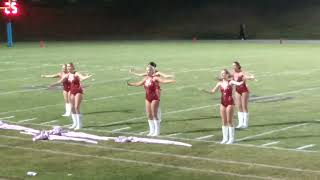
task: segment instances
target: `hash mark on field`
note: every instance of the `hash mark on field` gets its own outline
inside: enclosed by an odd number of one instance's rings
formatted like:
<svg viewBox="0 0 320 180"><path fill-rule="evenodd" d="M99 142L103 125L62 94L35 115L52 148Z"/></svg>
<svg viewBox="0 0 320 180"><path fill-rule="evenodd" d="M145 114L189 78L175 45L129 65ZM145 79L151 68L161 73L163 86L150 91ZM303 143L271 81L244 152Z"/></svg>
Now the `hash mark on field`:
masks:
<svg viewBox="0 0 320 180"><path fill-rule="evenodd" d="M297 150L301 150L313 147L316 145L314 144L309 144L311 145L307 145L296 148Z"/></svg>
<svg viewBox="0 0 320 180"><path fill-rule="evenodd" d="M112 132L116 132L128 129L132 128L130 127L123 127L125 128L121 128L113 130L112 131Z"/></svg>
<svg viewBox="0 0 320 180"><path fill-rule="evenodd" d="M265 143L267 144L263 144L260 146L268 146L276 144L277 144L281 141L273 141L275 142Z"/></svg>
<svg viewBox="0 0 320 180"><path fill-rule="evenodd" d="M215 135L206 135L208 136L204 136L196 138L198 140L207 139L213 137Z"/></svg>
<svg viewBox="0 0 320 180"><path fill-rule="evenodd" d="M9 117L4 117L0 118L1 119L3 120L8 119L14 118L16 116L7 116Z"/></svg>
<svg viewBox="0 0 320 180"><path fill-rule="evenodd" d="M49 124L54 123L52 122L57 122L57 120L53 120L51 121L40 123L40 125Z"/></svg>
<svg viewBox="0 0 320 180"><path fill-rule="evenodd" d="M24 122L32 121L38 119L36 118L29 118L31 119L26 119L18 121L19 123Z"/></svg>
<svg viewBox="0 0 320 180"><path fill-rule="evenodd" d="M170 137L175 136L182 134L183 133L176 133L172 134L166 135L166 137Z"/></svg>

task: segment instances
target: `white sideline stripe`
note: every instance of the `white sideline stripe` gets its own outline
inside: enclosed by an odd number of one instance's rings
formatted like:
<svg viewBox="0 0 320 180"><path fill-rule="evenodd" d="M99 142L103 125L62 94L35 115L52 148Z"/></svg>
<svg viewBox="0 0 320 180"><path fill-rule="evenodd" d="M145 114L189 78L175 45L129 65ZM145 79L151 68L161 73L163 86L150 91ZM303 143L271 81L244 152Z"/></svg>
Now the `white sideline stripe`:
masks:
<svg viewBox="0 0 320 180"><path fill-rule="evenodd" d="M139 135L142 135L147 133L148 132L150 131L142 131L144 132L140 132Z"/></svg>
<svg viewBox="0 0 320 180"><path fill-rule="evenodd" d="M121 128L117 129L111 131L113 132L118 132L124 130L130 129L132 127L122 127L124 128Z"/></svg>
<svg viewBox="0 0 320 180"><path fill-rule="evenodd" d="M0 95L3 95L12 94L26 92L32 92L46 90L49 88L36 88L34 89L30 89L18 90L12 91L0 92ZM88 85L102 84L105 83L115 82L123 80L125 80L123 77L122 79L118 79L106 81L95 82L93 83L88 83ZM128 79L127 77L126 79Z"/></svg>
<svg viewBox="0 0 320 180"><path fill-rule="evenodd" d="M166 164L149 162L145 161L132 160L119 158L110 157L106 156L102 156L86 154L80 154L67 152L57 151L46 149L38 149L25 147L17 146L0 145L1 148L16 149L23 150L40 152L47 153L62 155L71 156L90 158L103 159L114 161L129 163L145 165L150 166L154 166L167 168L176 169L187 171L193 171L206 173L219 174L223 175L241 177L246 178L267 179L278 179L280 178L276 178L264 176L249 175L236 173L206 169L202 169L194 168L183 166L179 166Z"/></svg>
<svg viewBox="0 0 320 180"><path fill-rule="evenodd" d="M17 93L28 92L32 92L46 90L49 88L36 88L34 89L30 89L18 90L12 91L0 92L0 95L14 94ZM138 92L121 95L111 96L103 97L93 98L92 100L102 100L112 98L127 96L139 94L143 94L144 92L143 90L142 92ZM120 78L122 79L117 79L105 81L100 81L89 83L87 84L89 85L93 85L107 83L122 81L130 79L131 78ZM188 85L184 86L181 86L176 88L172 88L164 89L165 90L177 89L177 90L185 88L197 86L195 85ZM84 100L85 102L90 100Z"/></svg>
<svg viewBox="0 0 320 180"><path fill-rule="evenodd" d="M83 100L84 102L95 101L109 99L123 97L137 95L146 93L143 91L138 91L140 92L136 92L125 94L120 95L108 96L102 97L98 97L91 99L87 100ZM197 85L188 85L184 86L180 86L172 88L163 89L163 91L173 90L177 90L191 87L195 87Z"/></svg>
<svg viewBox="0 0 320 180"><path fill-rule="evenodd" d="M207 68L191 69L185 68L181 70L179 70L176 72L174 73L186 73L191 72L206 71L210 71L214 72L216 71L220 71L220 70L225 68L225 66L221 66L219 67L220 66L213 68ZM243 66L249 66L253 64L251 64L246 64Z"/></svg>
<svg viewBox="0 0 320 180"><path fill-rule="evenodd" d="M281 141L273 141L275 142L265 143L267 144L263 144L260 146L268 146L276 144L277 144Z"/></svg>
<svg viewBox="0 0 320 180"><path fill-rule="evenodd" d="M302 150L292 149L279 147L267 146L259 146L251 144L245 144L235 143L232 145L236 145L244 147L251 147L261 149L271 149L275 150L288 151L298 152L309 153L320 153L320 151L312 150Z"/></svg>
<svg viewBox="0 0 320 180"><path fill-rule="evenodd" d="M31 110L35 110L47 108L53 106L60 106L65 105L61 103L59 104L55 104L40 106L30 108L15 110L3 112L0 112L0 115L5 114L17 112L22 112ZM267 98L265 97L276 96L283 95L287 94L298 93L302 91L308 90L312 90L320 88L320 87L315 87L317 88L313 88L301 89L297 91L289 91L272 95L264 96L260 97L252 98L250 100L254 99ZM93 101L107 99L115 98L120 97L127 96L125 95L121 95L119 96L115 96L99 97L88 100L82 100L85 101ZM145 92L137 92L135 93L131 93L132 95L137 94L141 94ZM163 89L166 90L171 90L169 89ZM176 88L174 89L178 89L180 88Z"/></svg>
<svg viewBox="0 0 320 180"><path fill-rule="evenodd" d="M236 140L238 142L249 139L257 137L262 136L269 134L271 134L275 132L283 131L293 128L306 125L310 123L302 123L304 124L299 124L283 128L270 131L265 132L260 134L252 135L254 136L249 136Z"/></svg>
<svg viewBox="0 0 320 180"><path fill-rule="evenodd" d="M176 133L172 134L166 135L166 137L171 137L176 136L181 134L183 133Z"/></svg>
<svg viewBox="0 0 320 180"><path fill-rule="evenodd" d="M206 135L208 136L204 136L196 138L194 138L198 140L207 139L213 137L215 135Z"/></svg>
<svg viewBox="0 0 320 180"><path fill-rule="evenodd" d="M184 159L190 159L208 161L218 163L232 164L241 165L245 165L251 167L253 166L270 168L290 171L301 172L320 173L320 171L318 170L303 169L297 168L286 167L274 165L265 164L248 162L238 161L220 159L203 157L184 155L166 153L151 151L145 151L128 149L122 148L112 147L97 145L90 145L71 142L55 141L51 141L50 143L64 144L80 146L91 148L96 148L115 151L120 151L134 153L148 154L152 155L165 156ZM0 135L0 137L6 138L9 139L15 139L27 141L31 141L29 139L13 136ZM46 142L48 141L43 141Z"/></svg>
<svg viewBox="0 0 320 180"><path fill-rule="evenodd" d="M29 118L31 119L26 119L18 121L19 123L31 121L38 119L36 118Z"/></svg>
<svg viewBox="0 0 320 180"><path fill-rule="evenodd" d="M163 115L166 114L171 114L183 112L192 111L200 109L202 109L215 106L217 105L208 105L206 106L197 107L193 108L189 108L180 110L173 111L162 113ZM113 122L111 123L105 124L105 126L115 125L120 124L124 122L129 122L134 121L140 119L146 119L146 116L140 116L142 117L137 117L125 120Z"/></svg>
<svg viewBox="0 0 320 180"><path fill-rule="evenodd" d="M306 88L298 90L285 92L283 93L279 93L272 96L279 96L289 94L300 93L301 92L315 90L320 89L320 87L313 87L311 88Z"/></svg>
<svg viewBox="0 0 320 180"><path fill-rule="evenodd" d="M307 145L296 148L298 150L302 150L307 148L314 147L316 145L314 144L309 144L311 145Z"/></svg>
<svg viewBox="0 0 320 180"><path fill-rule="evenodd" d="M13 110L12 111L0 112L0 114L6 114L16 112L21 112L33 110L43 109L53 106L59 106L57 105L61 106L64 104L53 104L51 105L47 105L34 107L25 109Z"/></svg>
<svg viewBox="0 0 320 180"><path fill-rule="evenodd" d="M11 119L15 117L16 116L10 116L6 117L1 117L0 120Z"/></svg>
<svg viewBox="0 0 320 180"><path fill-rule="evenodd" d="M90 83L85 83L89 85L94 85L108 83L116 82L121 81L129 80L131 79L127 77L125 78L113 79L111 80L97 81Z"/></svg>
<svg viewBox="0 0 320 180"><path fill-rule="evenodd" d="M230 145L231 146L236 146L249 147L265 149L270 149L286 151L291 151L309 153L319 153L320 151L310 150L300 150L292 149L277 147L268 147L259 146L251 144L245 144L235 143ZM215 141L201 140L185 138L177 137L173 137L159 136L157 137L166 138L177 140L184 140L189 141L202 142L219 144L221 143L217 141ZM115 133L114 132L106 130L100 130L96 129L84 128L84 130L94 132L113 133ZM128 135L141 136L141 135L142 134L138 133L120 132L119 133ZM31 125L49 127L53 127L49 125L41 125L33 123L28 123L28 122L26 123L21 123L22 124L26 124ZM17 122L12 121L6 121L15 124L21 124ZM72 125L73 124L69 124L67 125L62 126L65 127ZM148 132L147 130L146 132Z"/></svg>
<svg viewBox="0 0 320 180"><path fill-rule="evenodd" d="M23 70L27 70L35 68L36 69L37 68L41 68L51 66L56 66L58 65L50 64L44 64L40 65L27 67L23 67L19 68L18 66L18 68L4 69L0 69L0 72L8 71Z"/></svg>
<svg viewBox="0 0 320 180"><path fill-rule="evenodd" d="M0 80L0 82L11 81L13 81L24 80L22 81L34 78L32 77L27 77L23 78L14 78L4 79Z"/></svg>
<svg viewBox="0 0 320 180"><path fill-rule="evenodd" d="M72 125L73 124L68 124L66 125L61 126L63 127L68 127Z"/></svg>
<svg viewBox="0 0 320 180"><path fill-rule="evenodd" d="M57 120L53 120L51 121L40 123L40 125L49 124L54 123L52 122L57 122Z"/></svg>
<svg viewBox="0 0 320 180"><path fill-rule="evenodd" d="M1 92L0 95L14 94L15 93L28 92L39 91L44 90L49 88L37 88L35 89L31 89L19 90L13 91Z"/></svg>
<svg viewBox="0 0 320 180"><path fill-rule="evenodd" d="M320 120L315 120L318 121L320 122Z"/></svg>

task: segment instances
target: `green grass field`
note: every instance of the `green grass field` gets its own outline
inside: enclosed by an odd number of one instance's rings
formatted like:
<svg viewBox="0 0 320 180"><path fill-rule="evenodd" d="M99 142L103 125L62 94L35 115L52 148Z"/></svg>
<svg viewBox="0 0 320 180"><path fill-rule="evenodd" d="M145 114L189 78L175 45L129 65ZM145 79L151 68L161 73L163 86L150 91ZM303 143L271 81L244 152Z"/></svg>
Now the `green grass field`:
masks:
<svg viewBox="0 0 320 180"><path fill-rule="evenodd" d="M46 86L57 80L51 79L42 79L39 75L59 72L61 63L74 62L78 71L94 73L94 80L85 81L85 100L82 104L82 111L84 118L83 132L107 136L139 136L148 129L144 109L144 91L142 87L126 87L126 80L137 81L141 79L128 74L129 69L134 68L143 72L145 64L152 60L156 62L160 71L176 74L177 84L162 85L161 105L163 120L160 138L180 141L192 144L192 148L166 145L143 144L139 143L121 144L110 142L101 142L97 145L71 142L51 141L32 142L31 137L15 131L0 130L0 179L118 179L146 179L163 179L167 180L188 179L320 179L320 102L319 87L320 65L320 44L301 43L281 44L277 42L201 41L194 43L190 41L124 41L104 42L47 42L45 48L40 48L38 43L18 43L12 48L0 47L0 119L39 129L49 129L53 125L66 125L72 123L69 119L61 116L64 112L64 103L60 90L45 90ZM252 98L249 106L250 120L248 129L236 131L237 144L231 145L222 145L218 144L222 137L218 107L220 92L212 96L199 91L198 88L211 88L217 83L214 79L224 67L230 69L235 58L239 60L245 70L255 74L259 82L248 82ZM38 176L30 177L26 175L27 170L38 172ZM111 132L121 128L127 128L117 132Z"/></svg>

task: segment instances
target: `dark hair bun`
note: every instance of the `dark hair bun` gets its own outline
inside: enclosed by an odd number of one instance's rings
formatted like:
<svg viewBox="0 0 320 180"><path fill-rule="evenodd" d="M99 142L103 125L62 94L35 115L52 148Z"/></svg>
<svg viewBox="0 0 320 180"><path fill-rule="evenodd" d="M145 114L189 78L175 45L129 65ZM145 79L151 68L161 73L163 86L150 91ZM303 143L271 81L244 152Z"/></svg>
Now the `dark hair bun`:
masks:
<svg viewBox="0 0 320 180"><path fill-rule="evenodd" d="M152 61L148 64L154 67L156 67L156 63Z"/></svg>

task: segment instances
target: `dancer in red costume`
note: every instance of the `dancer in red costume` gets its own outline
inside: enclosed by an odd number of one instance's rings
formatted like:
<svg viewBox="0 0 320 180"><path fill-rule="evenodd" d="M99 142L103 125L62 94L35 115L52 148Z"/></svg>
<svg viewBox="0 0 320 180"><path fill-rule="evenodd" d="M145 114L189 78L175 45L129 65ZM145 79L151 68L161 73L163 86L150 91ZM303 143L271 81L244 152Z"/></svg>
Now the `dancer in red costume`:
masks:
<svg viewBox="0 0 320 180"><path fill-rule="evenodd" d="M239 86L244 83L242 82L237 82L233 80L231 80L231 75L228 70L225 69L221 72L220 76L219 81L216 85L209 93L214 94L219 88L221 92L221 99L220 112L222 123L222 127L223 139L220 144L231 144L235 141L234 135L235 129L234 131L233 120L233 115L234 101L232 95L232 91L233 87L231 86L235 85Z"/></svg>
<svg viewBox="0 0 320 180"><path fill-rule="evenodd" d="M71 106L69 96L70 85L68 81L64 81L62 84L63 88L63 95L65 103L65 113L61 116L67 116L67 117L71 115ZM67 73L68 75L67 64L62 64L62 68L61 72L59 72L55 74L45 75L41 75L42 78L60 78L60 79L66 75Z"/></svg>
<svg viewBox="0 0 320 180"><path fill-rule="evenodd" d="M250 93L248 88L246 84L246 80L255 80L255 79L254 75L250 75L241 69L241 65L238 61L234 61L236 62L233 62L233 70L232 74L233 76L233 80L239 82L243 81L244 83L236 86L235 98L236 104L238 111L238 124L237 128L246 128L248 127L249 115L248 109L249 93Z"/></svg>
<svg viewBox="0 0 320 180"><path fill-rule="evenodd" d="M145 99L146 111L148 118L149 128L149 132L148 136L158 136L160 133L160 122L158 116L158 109L160 102L160 83L175 83L176 81L177 80L169 79L163 79L157 76L155 76L155 68L152 66L148 65L146 69L146 73L147 75L142 81L133 83L128 82L129 87L130 86L144 86L146 94Z"/></svg>
<svg viewBox="0 0 320 180"><path fill-rule="evenodd" d="M148 65L154 67L155 71L154 76L157 76L163 78L174 78L174 75L164 74L166 73L161 72L156 69L157 66L155 62L151 61ZM135 72L134 69L130 69L130 73L134 75L143 77L147 76L147 73L146 72L140 73ZM158 112L158 117L160 122L162 121L161 110L160 106L159 105ZM159 97L161 94L161 90L160 86L158 87L160 91L159 92Z"/></svg>
<svg viewBox="0 0 320 180"><path fill-rule="evenodd" d="M69 94L71 106L71 110L72 114L71 115L73 123L70 129L74 129L77 130L81 128L82 126L82 116L80 110L81 100L82 102L83 96L83 90L81 86L80 81L81 81L85 80L91 77L93 75L83 75L75 70L73 63L68 63L67 66L68 74L67 74L61 78L58 82L50 86L55 86L55 85L63 83L66 81L70 84L70 89Z"/></svg>

